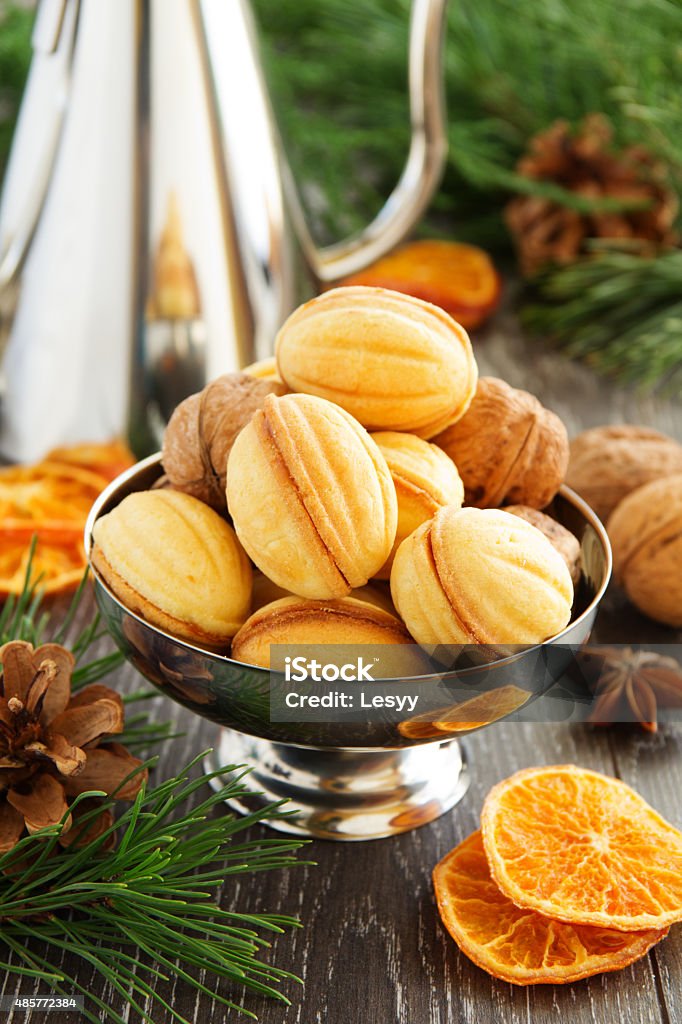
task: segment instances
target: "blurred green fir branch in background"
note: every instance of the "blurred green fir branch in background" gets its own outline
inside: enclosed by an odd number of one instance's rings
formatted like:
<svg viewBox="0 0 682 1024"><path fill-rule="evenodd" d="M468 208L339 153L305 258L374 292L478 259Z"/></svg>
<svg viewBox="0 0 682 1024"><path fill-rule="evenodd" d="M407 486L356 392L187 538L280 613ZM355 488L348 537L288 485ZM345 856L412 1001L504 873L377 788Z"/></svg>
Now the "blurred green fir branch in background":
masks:
<svg viewBox="0 0 682 1024"><path fill-rule="evenodd" d="M575 128L589 113L603 113L611 122L616 147L640 145L669 165L673 190L682 193L682 3L678 0L536 0L522 5L513 0L452 0L448 7L445 61L449 153L443 183L421 227L422 234L451 236L486 247L499 260L514 260L502 210L512 194L524 193L556 200L580 213L584 198L551 182L532 180L514 172L532 137L562 118ZM361 227L378 210L397 179L409 146L407 47L410 0L253 0L260 26L266 70L280 126L309 217L321 242L333 240ZM521 299L526 327L622 382L682 394L681 265L679 249L647 259L607 247L570 267L548 268L534 292Z"/></svg>
<svg viewBox="0 0 682 1024"><path fill-rule="evenodd" d="M30 56L30 40L33 21L33 13L30 7L11 3L0 3L0 179L5 166L22 92L26 78Z"/></svg>
<svg viewBox="0 0 682 1024"><path fill-rule="evenodd" d="M500 210L511 192L543 193L547 186L515 175L514 168L530 137L560 117L575 123L588 113L600 111L612 119L618 144L641 143L672 164L678 189L682 185L682 8L678 0L536 0L528 5L509 0L454 0L449 6L445 56L450 148L444 184L431 208L431 225L502 253L509 245ZM262 35L267 73L293 168L320 236L326 241L362 225L379 206L399 174L409 143L406 52L410 0L254 0ZM576 200L565 194L567 206Z"/></svg>
<svg viewBox="0 0 682 1024"><path fill-rule="evenodd" d="M682 249L673 249L649 259L623 244L592 242L591 256L566 267L553 268L540 275L527 290L521 306L521 321L527 329L561 348L571 356L581 358L600 372L617 377L626 384L636 384L646 389L657 388L664 394L682 396Z"/></svg>

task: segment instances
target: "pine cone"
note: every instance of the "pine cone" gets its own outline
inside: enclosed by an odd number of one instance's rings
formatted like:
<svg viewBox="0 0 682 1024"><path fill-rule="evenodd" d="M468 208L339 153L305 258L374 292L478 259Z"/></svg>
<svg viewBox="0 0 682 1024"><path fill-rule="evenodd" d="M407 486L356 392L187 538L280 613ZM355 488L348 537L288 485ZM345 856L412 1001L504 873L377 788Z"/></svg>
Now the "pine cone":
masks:
<svg viewBox="0 0 682 1024"><path fill-rule="evenodd" d="M141 762L130 754L123 745L101 740L123 730L124 712L120 696L106 686L96 683L71 696L71 677L75 661L70 651L58 644L46 644L34 651L32 645L23 641L11 641L0 649L0 855L11 850L23 835L60 822L69 811L69 799L88 790L100 790L121 799L133 799L141 786L145 773L141 772L119 789L122 782ZM74 828L74 817L68 814L59 841L68 846L75 835L78 841L90 841L109 827L113 820L110 810L91 820L86 831ZM78 804L77 816L82 816L97 804L93 799Z"/></svg>
<svg viewBox="0 0 682 1024"><path fill-rule="evenodd" d="M609 122L603 115L593 114L585 118L574 135L566 121L557 121L546 131L535 136L530 143L530 152L517 164L517 171L528 178L551 182L588 199L608 198L625 202L633 201L646 204L642 207L618 212L593 212L582 214L552 200L532 195L520 195L511 200L505 211L506 222L515 240L522 272L530 277L548 263L568 264L578 259L585 238L637 239L658 246L672 245L678 240L672 228L678 209L677 196L669 186L667 168L642 146L633 146L617 151L612 144L612 130Z"/></svg>

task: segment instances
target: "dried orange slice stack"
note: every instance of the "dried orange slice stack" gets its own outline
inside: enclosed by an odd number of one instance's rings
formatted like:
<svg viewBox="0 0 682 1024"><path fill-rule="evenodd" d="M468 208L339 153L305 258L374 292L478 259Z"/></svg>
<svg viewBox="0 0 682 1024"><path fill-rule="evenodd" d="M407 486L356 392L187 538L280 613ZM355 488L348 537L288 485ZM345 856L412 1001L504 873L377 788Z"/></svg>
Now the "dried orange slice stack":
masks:
<svg viewBox="0 0 682 1024"><path fill-rule="evenodd" d="M88 445L56 450L44 460L32 466L13 466L0 469L0 598L21 592L24 585L34 535L36 543L31 564L31 582L38 581L46 595L74 590L83 575L86 563L83 534L86 518L93 502L112 478L135 460L119 441L104 445Z"/></svg>
<svg viewBox="0 0 682 1024"><path fill-rule="evenodd" d="M618 780L572 765L522 770L494 787L484 802L480 829L453 850L436 866L433 878L439 910L445 927L468 957L494 976L519 985L570 982L602 972L617 970L640 958L667 933L670 924L682 920L682 833L667 822L628 786Z"/></svg>

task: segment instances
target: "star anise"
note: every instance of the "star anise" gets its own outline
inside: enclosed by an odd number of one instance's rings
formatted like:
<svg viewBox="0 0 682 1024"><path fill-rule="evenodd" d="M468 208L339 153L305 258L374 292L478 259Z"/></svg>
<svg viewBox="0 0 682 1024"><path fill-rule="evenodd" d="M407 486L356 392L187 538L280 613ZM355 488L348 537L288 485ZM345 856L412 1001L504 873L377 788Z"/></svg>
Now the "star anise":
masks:
<svg viewBox="0 0 682 1024"><path fill-rule="evenodd" d="M629 648L605 647L585 647L581 653L582 668L597 668L598 674L595 691L596 699L593 709L586 720L596 724L605 724L617 722L637 722L648 732L657 732L658 708L682 707L682 665L674 658L661 655L654 651L636 650Z"/></svg>
<svg viewBox="0 0 682 1024"><path fill-rule="evenodd" d="M99 790L121 799L133 799L142 784L144 773L140 772L121 787L125 779L141 763L120 744L109 741L109 737L122 731L124 724L123 704L119 695L104 685L92 685L71 696L71 678L75 662L72 653L59 644L46 644L36 650L25 641L11 641L0 648L0 854L12 850L26 830L30 833L65 820L59 842L68 846L73 839L89 841L109 827L114 818L108 810L91 820L86 831L74 828L74 818L92 809L92 801L81 801L76 816L69 814L69 799L88 790Z"/></svg>

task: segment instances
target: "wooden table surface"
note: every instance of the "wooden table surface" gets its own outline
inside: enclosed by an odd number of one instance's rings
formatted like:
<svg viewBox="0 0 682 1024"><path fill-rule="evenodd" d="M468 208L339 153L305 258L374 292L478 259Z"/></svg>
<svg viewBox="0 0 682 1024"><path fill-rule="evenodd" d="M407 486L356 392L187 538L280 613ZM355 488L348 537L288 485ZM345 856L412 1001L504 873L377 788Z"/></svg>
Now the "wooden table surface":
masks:
<svg viewBox="0 0 682 1024"><path fill-rule="evenodd" d="M559 1017L570 1023L682 1024L682 925L673 928L668 938L637 963L623 971L564 986L516 987L494 980L463 956L438 922L429 872L440 857L477 827L482 802L490 786L517 769L532 765L571 762L623 778L676 825L682 826L682 723L652 736L640 731L592 728L581 724L500 723L467 737L464 745L472 770L470 788L458 807L427 827L391 839L349 844L315 841L302 854L317 864L230 881L222 895L222 904L246 912L282 912L300 917L303 927L275 939L272 960L304 978L304 988L292 983L283 986L291 1006L245 994L245 1004L266 1024L476 1024L487 1022L548 1024ZM591 373L524 341L509 318L504 318L476 346L482 373L495 373L534 392L565 419L570 432L611 420L650 423L682 439L682 408L653 400L639 400L596 379ZM682 635L647 622L612 593L597 624L597 638L603 641L682 642ZM177 720L187 734L165 745L157 772L160 779L215 740L216 727L159 698L158 715ZM200 1024L246 1019L177 983L171 996L179 1011ZM84 966L69 965L82 980L126 1017L125 1005ZM115 679L122 688L140 685L134 671L126 665ZM13 1022L44 1020L43 1013L8 1017ZM22 982L16 991L33 995L32 982ZM70 1024L78 1017L62 1014L53 1019ZM153 1017L160 1024L168 1019L160 1009Z"/></svg>

